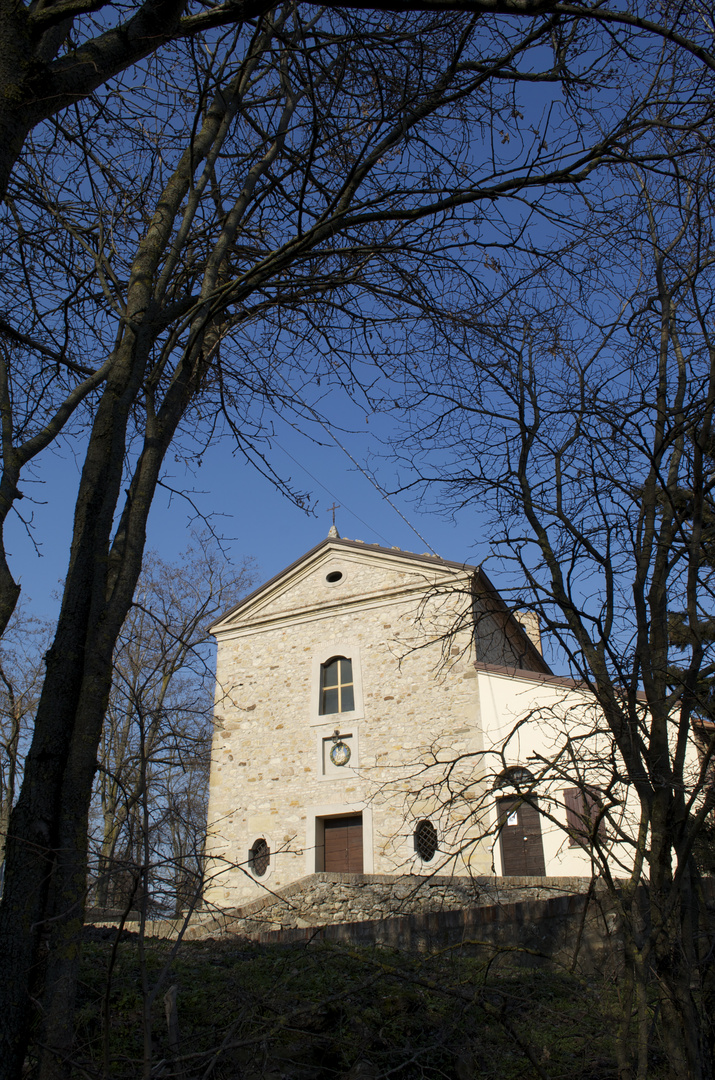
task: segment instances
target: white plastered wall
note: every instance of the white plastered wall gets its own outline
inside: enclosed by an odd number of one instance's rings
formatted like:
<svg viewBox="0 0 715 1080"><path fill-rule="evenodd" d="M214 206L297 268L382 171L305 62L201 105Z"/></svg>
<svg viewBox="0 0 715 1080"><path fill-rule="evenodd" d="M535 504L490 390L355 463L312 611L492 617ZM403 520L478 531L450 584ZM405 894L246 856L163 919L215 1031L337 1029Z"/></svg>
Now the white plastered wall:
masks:
<svg viewBox="0 0 715 1080"><path fill-rule="evenodd" d="M535 789L541 812L542 835L547 876L588 876L592 870L591 853L582 846L569 844L564 790L584 783L598 790L609 789L618 801L610 810L617 828L633 838L637 835L639 807L634 791L622 782L613 783L613 741L600 710L588 694L578 688L559 685L558 681L540 680L480 670L478 677L485 753L484 766L490 788L502 769L517 765L527 768L537 779ZM485 808L483 831L491 834L495 871L502 874L501 846L496 836L498 796L513 794L514 788L492 791ZM631 870L634 850L631 844L617 841L612 828L608 844L610 869L614 876L626 876ZM693 740L689 755L693 768L697 768L697 754Z"/></svg>

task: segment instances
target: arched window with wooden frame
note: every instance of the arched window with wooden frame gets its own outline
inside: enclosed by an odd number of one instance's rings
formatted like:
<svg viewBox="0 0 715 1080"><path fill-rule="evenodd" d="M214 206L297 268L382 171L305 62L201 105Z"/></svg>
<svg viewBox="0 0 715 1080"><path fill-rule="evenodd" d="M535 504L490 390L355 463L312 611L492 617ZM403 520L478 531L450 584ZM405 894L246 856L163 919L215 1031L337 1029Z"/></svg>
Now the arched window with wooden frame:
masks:
<svg viewBox="0 0 715 1080"><path fill-rule="evenodd" d="M334 656L321 666L320 707L320 715L326 715L354 711L355 705L352 660L343 656Z"/></svg>
<svg viewBox="0 0 715 1080"><path fill-rule="evenodd" d="M537 781L534 776L527 768L520 766L512 766L503 770L497 777L493 785L493 790L497 790L512 787L518 790L523 789L532 789Z"/></svg>

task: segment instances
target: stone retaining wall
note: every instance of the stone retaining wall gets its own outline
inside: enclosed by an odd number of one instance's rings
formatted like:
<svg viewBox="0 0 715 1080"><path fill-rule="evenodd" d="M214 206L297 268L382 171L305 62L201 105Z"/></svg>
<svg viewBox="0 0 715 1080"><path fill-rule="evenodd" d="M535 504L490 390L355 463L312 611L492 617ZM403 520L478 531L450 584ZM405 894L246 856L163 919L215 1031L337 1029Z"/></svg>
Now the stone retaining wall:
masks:
<svg viewBox="0 0 715 1080"><path fill-rule="evenodd" d="M232 934L252 938L271 932L295 929L303 930L339 924L398 919L420 914L499 906L521 901L537 901L562 896L583 894L589 889L590 878L518 878L367 875L330 873L324 872L307 876L281 890L280 894L269 894L238 909L196 912L191 916L184 935L188 940ZM174 937L183 929L181 920L150 921L146 931L151 936ZM125 928L135 931L136 925L129 920Z"/></svg>
<svg viewBox="0 0 715 1080"><path fill-rule="evenodd" d="M280 896L269 895L232 912L197 912L187 921L159 921L147 923L147 935L175 939L183 930L186 940L232 936L267 945L322 942L346 945L378 945L416 951L447 949L505 959L511 964L534 966L555 962L586 975L620 968L622 944L618 919L611 900L603 887L587 878L491 878L401 877L321 873L304 878L283 890ZM715 879L702 882L711 910L715 911ZM126 930L137 930L137 924L128 920Z"/></svg>
<svg viewBox="0 0 715 1080"><path fill-rule="evenodd" d="M198 917L191 928L192 932L210 934L229 932L248 936L292 928L302 929L335 924L371 921L431 912L497 905L527 899L536 899L584 892L588 889L589 879L453 877L402 876L315 873L282 890L280 896L267 896L236 911Z"/></svg>
<svg viewBox="0 0 715 1080"><path fill-rule="evenodd" d="M280 896L267 896L235 911L219 913L202 912L191 917L183 935L189 940L233 936L268 945L323 942L347 945L379 945L417 951L451 948L465 953L505 958L508 962L532 967L553 961L586 974L620 962L618 923L607 896L586 878L434 878L322 873L311 875L283 890ZM149 922L146 929L148 935L175 939L182 927L178 921ZM128 921L126 929L136 929Z"/></svg>
<svg viewBox="0 0 715 1080"><path fill-rule="evenodd" d="M334 924L316 928L296 928L251 934L252 940L267 945L325 942L340 945L381 946L419 952L451 949L456 953L487 958L493 963L537 967L554 963L584 975L618 970L621 964L622 941L617 918L607 897L599 893L595 895L565 895L456 910L418 913L397 918Z"/></svg>

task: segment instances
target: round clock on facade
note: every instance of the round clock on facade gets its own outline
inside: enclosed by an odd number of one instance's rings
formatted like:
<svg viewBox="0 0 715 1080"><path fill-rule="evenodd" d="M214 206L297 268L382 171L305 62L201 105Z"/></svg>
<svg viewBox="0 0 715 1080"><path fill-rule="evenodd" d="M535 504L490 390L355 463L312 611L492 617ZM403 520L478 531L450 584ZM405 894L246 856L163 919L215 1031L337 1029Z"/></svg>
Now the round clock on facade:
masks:
<svg viewBox="0 0 715 1080"><path fill-rule="evenodd" d="M344 766L349 762L351 755L350 747L344 741L340 740L335 742L330 751L330 760L334 765L339 767Z"/></svg>

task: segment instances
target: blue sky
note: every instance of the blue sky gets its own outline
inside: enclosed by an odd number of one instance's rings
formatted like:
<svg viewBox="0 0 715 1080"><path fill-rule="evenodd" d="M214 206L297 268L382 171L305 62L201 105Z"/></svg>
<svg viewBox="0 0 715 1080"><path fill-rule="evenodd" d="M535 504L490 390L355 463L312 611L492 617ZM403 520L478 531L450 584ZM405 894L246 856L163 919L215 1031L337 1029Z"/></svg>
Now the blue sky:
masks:
<svg viewBox="0 0 715 1080"><path fill-rule="evenodd" d="M418 552L431 548L443 557L458 561L477 562L487 554L487 546L481 542L482 524L471 509L456 524L435 513L418 509L408 497L396 495L391 500L426 541L422 541L337 446L319 446L288 428L272 448L271 463L316 502L313 516L296 507L243 459L233 455L227 441L212 447L203 455L202 465L190 472L182 461L170 463L168 481L188 494L204 514L211 515L216 531L227 539L226 548L235 562L248 555L256 559L258 582L270 578L324 538L331 524L330 505L339 503L336 519L341 536ZM33 517L32 541L17 517L9 524L8 545L12 570L21 580L24 600L32 612L46 619L55 616L59 605L57 594L68 563L74 503L79 477L82 444L80 439L43 458L33 480L27 477L21 486L26 496L18 505L25 518ZM160 489L151 512L148 546L170 560L187 546L193 510L186 500ZM340 442L365 469L375 469L378 481L389 490L396 486L395 467L367 455L379 449L373 430L339 433Z"/></svg>
<svg viewBox="0 0 715 1080"><path fill-rule="evenodd" d="M248 555L256 560L258 581L270 578L326 536L332 518L327 508L338 502L337 523L341 535L418 552L431 550L451 560L480 563L490 552L483 538L486 523L473 508L466 509L455 523L423 505L420 510L409 496L394 496L395 510L337 445L315 445L286 424L281 427L270 457L274 467L310 496L316 513L308 514L293 505L240 457L233 457L228 442L216 444L203 454L201 467L190 472L169 454L168 481L189 494L202 514L211 515L216 531L228 539L227 549L236 562ZM23 476L21 487L26 496L18 505L19 512L32 520L31 537L17 518L8 524L7 543L11 568L22 584L24 600L39 617L52 618L58 609L57 593L68 562L74 504L82 458L83 440L77 435L43 457L32 479ZM369 419L323 389L319 391L298 368L297 387L313 395L308 407L315 405L340 429L340 438L355 460L375 471L380 484L389 491L400 486L393 466L374 457L382 450L377 437L388 435L389 415ZM471 248L471 236L480 230L498 241L522 214L529 218L529 201L499 207L499 213L475 228L470 209L454 219L455 236L445 234L444 243L465 269L472 260L475 279L485 279L491 289L494 271L482 265L485 250L479 245ZM150 519L147 548L167 559L175 558L186 547L194 511L186 500L159 490ZM560 115L560 89L546 85L527 88L521 126L524 140L502 138L499 163L526 158L535 135L531 124L545 126L548 117ZM491 561L486 568L498 587L513 585ZM388 348L402 332L399 324L385 330ZM536 51L531 61L550 59ZM419 342L409 341L406 351L417 349ZM566 136L568 154L577 149ZM422 534L416 535L398 511Z"/></svg>

